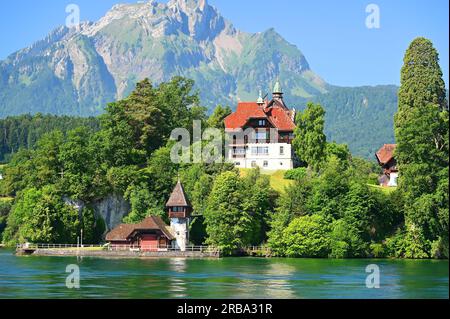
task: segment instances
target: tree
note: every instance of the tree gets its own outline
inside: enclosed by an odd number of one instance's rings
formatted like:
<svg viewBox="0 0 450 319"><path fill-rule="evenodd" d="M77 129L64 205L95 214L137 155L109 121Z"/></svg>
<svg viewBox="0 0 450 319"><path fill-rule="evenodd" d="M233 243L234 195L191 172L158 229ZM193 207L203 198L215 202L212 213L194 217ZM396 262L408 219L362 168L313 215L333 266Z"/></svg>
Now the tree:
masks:
<svg viewBox="0 0 450 319"><path fill-rule="evenodd" d="M32 160L37 171L33 175L37 178L34 186L41 187L47 184L55 184L60 178L60 173L62 170L63 166L59 158L60 149L64 142L64 134L60 131L56 130L46 134L38 141L36 150Z"/></svg>
<svg viewBox="0 0 450 319"><path fill-rule="evenodd" d="M207 207L204 215L207 234L206 244L221 247L225 254L231 253L234 250L249 244L251 240L252 223L253 221L251 214L242 208L244 197L242 183L236 172L225 172L217 177L209 197Z"/></svg>
<svg viewBox="0 0 450 319"><path fill-rule="evenodd" d="M329 221L321 215L313 215L311 216L304 216L295 218L283 232L282 244L285 246L285 255L288 257L327 257L330 251L329 226Z"/></svg>
<svg viewBox="0 0 450 319"><path fill-rule="evenodd" d="M95 179L95 172L99 163L94 163L94 152L97 151L93 148L89 138L92 132L85 127L80 127L70 131L69 131L65 142L61 147L58 158L63 167L60 176L63 187L71 198L84 200L95 198L95 190L93 187L93 182Z"/></svg>
<svg viewBox="0 0 450 319"><path fill-rule="evenodd" d="M192 128L192 119L205 120L204 109L198 106L198 92L192 92L194 81L180 77L174 77L171 81L163 83L158 87L154 87L147 78L137 84L136 88L128 97L120 101L109 104L106 109L106 114L102 116L102 137L104 144L105 158L113 165L117 166L135 164L143 167L146 160L153 152L166 144L173 129L178 128Z"/></svg>
<svg viewBox="0 0 450 319"><path fill-rule="evenodd" d="M232 112L231 108L227 106L225 107L220 106L222 105L218 105L214 110L212 114L207 121L208 127L221 129L225 129L224 124L224 120L227 116L231 114Z"/></svg>
<svg viewBox="0 0 450 319"><path fill-rule="evenodd" d="M250 239L250 245L259 245L268 238L266 234L269 228L270 216L269 214L274 211L277 194L270 186L270 177L266 175L261 175L259 168L250 170L242 180L243 188L242 192L243 196L242 209L243 210L249 213L252 219Z"/></svg>
<svg viewBox="0 0 450 319"><path fill-rule="evenodd" d="M325 158L326 150L326 137L324 133L324 122L325 112L323 108L320 104L308 103L305 111L297 114L296 121L295 137L293 142L293 146L297 156L311 168L317 172Z"/></svg>
<svg viewBox="0 0 450 319"><path fill-rule="evenodd" d="M361 235L361 231L356 228L355 225L350 224L344 219L339 219L332 224L331 238L330 247L331 248L330 257L337 258L362 257L366 257L367 253L366 251L368 247L367 241L364 241Z"/></svg>
<svg viewBox="0 0 450 319"><path fill-rule="evenodd" d="M439 64L438 54L430 41L424 38L417 38L410 45L405 55L403 67L401 73L401 86L399 92L399 99L398 112L395 118L395 133L397 142L396 157L400 173L399 180L399 188L405 198L406 231L418 233L425 239L420 242L435 241L441 242L445 250L444 255L448 256L448 213L442 213L448 210L448 160L449 145L448 108L445 91L445 86ZM426 254L413 253L408 255L421 256L427 256L431 254L429 250L422 247ZM405 238L419 238L408 233Z"/></svg>
<svg viewBox="0 0 450 319"><path fill-rule="evenodd" d="M31 188L24 191L19 197L8 218L8 224L4 234L4 241L10 243L29 241L39 243L75 243L80 224L78 210L63 202L61 194L54 186L48 185L41 189Z"/></svg>

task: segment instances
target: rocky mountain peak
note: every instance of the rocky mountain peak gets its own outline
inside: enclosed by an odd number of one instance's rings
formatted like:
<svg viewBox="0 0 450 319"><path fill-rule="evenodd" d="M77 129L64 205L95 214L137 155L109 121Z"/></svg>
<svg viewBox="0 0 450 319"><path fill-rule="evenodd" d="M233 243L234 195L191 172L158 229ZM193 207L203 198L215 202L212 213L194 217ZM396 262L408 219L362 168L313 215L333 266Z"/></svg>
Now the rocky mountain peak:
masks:
<svg viewBox="0 0 450 319"><path fill-rule="evenodd" d="M167 5L170 10L177 16L178 20L181 20L188 31L190 36L197 40L202 41L215 38L226 26L226 22L216 9L208 4L206 0L170 0Z"/></svg>
<svg viewBox="0 0 450 319"><path fill-rule="evenodd" d="M210 7L206 0L199 0L201 1L195 0L170 0L167 4L169 8L174 8L176 7L180 8L183 12L198 11L202 12L203 11L208 7Z"/></svg>

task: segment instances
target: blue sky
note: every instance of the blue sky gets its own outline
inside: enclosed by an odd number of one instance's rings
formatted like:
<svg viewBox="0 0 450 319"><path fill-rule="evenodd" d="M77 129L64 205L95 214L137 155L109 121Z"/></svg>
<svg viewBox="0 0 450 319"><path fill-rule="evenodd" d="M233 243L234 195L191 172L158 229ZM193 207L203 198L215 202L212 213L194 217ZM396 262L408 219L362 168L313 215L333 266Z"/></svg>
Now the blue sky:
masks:
<svg viewBox="0 0 450 319"><path fill-rule="evenodd" d="M449 7L447 0L348 0L342 1L322 0L210 0L208 2L217 7L224 17L232 21L237 28L250 32L260 32L272 27L290 42L298 46L305 55L312 69L331 84L343 86L352 86L386 84L399 84L403 55L410 42L417 36L423 36L432 40L440 55L444 78L447 88L449 81ZM81 12L81 19L94 21L100 18L113 4L133 1L107 0L22 0L18 1L2 0L0 6L0 59L19 49L23 48L44 37L54 28L64 24L66 18L65 7L71 3L79 4ZM380 12L380 29L368 29L365 23L367 15L366 6L372 3L378 5Z"/></svg>

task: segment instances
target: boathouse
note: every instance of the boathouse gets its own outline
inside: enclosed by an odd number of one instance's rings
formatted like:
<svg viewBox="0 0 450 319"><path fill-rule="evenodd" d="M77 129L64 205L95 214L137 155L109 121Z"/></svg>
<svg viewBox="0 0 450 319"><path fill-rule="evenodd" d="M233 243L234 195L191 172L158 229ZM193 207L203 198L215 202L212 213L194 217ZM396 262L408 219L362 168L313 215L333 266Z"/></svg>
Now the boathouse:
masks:
<svg viewBox="0 0 450 319"><path fill-rule="evenodd" d="M121 224L109 232L106 237L106 241L108 242L117 249L121 247L128 249L131 245L142 251L155 251L170 248L175 237L171 230L159 216L149 216L141 222L136 224Z"/></svg>
<svg viewBox="0 0 450 319"><path fill-rule="evenodd" d="M179 179L166 204L168 215L170 219L170 227L158 216L152 216L148 217L138 224L121 224L109 232L106 236L106 240L112 246L117 249L123 248L126 249L133 248L143 251L160 251L166 249L174 249L184 251L189 243L189 227L192 210L192 206L187 197L182 184Z"/></svg>

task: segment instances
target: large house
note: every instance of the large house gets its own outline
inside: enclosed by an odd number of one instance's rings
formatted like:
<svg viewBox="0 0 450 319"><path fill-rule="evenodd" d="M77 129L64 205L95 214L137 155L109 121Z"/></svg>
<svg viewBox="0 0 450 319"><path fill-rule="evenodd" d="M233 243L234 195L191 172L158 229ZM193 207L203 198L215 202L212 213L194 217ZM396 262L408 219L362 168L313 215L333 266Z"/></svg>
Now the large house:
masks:
<svg viewBox="0 0 450 319"><path fill-rule="evenodd" d="M171 223L169 227L159 216L152 216L145 218L142 222L135 224L121 224L109 232L106 236L106 240L115 249L128 249L133 248L142 251L163 251L169 249L173 249L185 251L189 241L189 224L192 207L185 193L182 183L178 181L166 205Z"/></svg>
<svg viewBox="0 0 450 319"><path fill-rule="evenodd" d="M243 168L251 168L258 167L269 170L287 170L293 168L293 153L291 145L294 136L295 122L295 110L289 110L283 99L283 93L279 81L277 81L273 89L272 100L269 101L262 98L261 90L259 97L256 102L239 102L236 111L224 119L225 129L229 140L227 152L227 157L230 162L234 163L236 167Z"/></svg>
<svg viewBox="0 0 450 319"><path fill-rule="evenodd" d="M379 164L383 170L383 175L380 176L379 181L380 186L389 187L397 187L398 173L397 163L394 156L394 152L396 148L396 144L384 144L378 151L375 155L377 160Z"/></svg>

